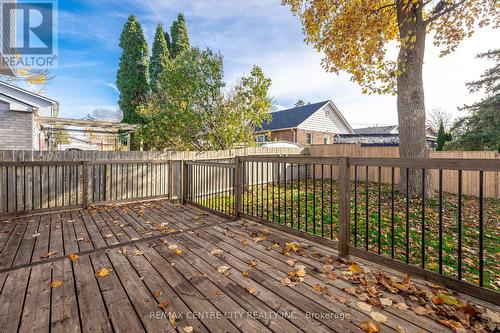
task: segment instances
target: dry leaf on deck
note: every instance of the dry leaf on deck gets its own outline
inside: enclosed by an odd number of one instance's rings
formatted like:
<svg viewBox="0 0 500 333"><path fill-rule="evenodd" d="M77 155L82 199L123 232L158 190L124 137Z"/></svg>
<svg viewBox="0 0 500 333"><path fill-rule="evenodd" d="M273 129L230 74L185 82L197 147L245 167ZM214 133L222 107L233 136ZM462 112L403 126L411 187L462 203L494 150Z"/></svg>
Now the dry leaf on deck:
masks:
<svg viewBox="0 0 500 333"><path fill-rule="evenodd" d="M390 298L380 298L380 303L384 306L391 306L393 302L392 301Z"/></svg>
<svg viewBox="0 0 500 333"><path fill-rule="evenodd" d="M257 266L258 262L257 260L253 260L247 264L252 267L253 267Z"/></svg>
<svg viewBox="0 0 500 333"><path fill-rule="evenodd" d="M63 285L63 281L59 280L55 280L51 283L51 287L54 288L61 287L59 286Z"/></svg>
<svg viewBox="0 0 500 333"><path fill-rule="evenodd" d="M378 312L374 312L376 311L370 313L371 318L377 321L382 323L387 321L387 317L384 315Z"/></svg>
<svg viewBox="0 0 500 333"><path fill-rule="evenodd" d="M210 253L213 255L218 255L223 253L223 250L219 249L213 249Z"/></svg>
<svg viewBox="0 0 500 333"><path fill-rule="evenodd" d="M40 233L36 233L31 236L34 238L36 238L41 235Z"/></svg>
<svg viewBox="0 0 500 333"><path fill-rule="evenodd" d="M168 300L164 300L162 301L157 305L163 310L165 310L171 302Z"/></svg>
<svg viewBox="0 0 500 333"><path fill-rule="evenodd" d="M357 306L361 309L365 311L369 311L368 312L372 311L372 306L364 302L357 302Z"/></svg>
<svg viewBox="0 0 500 333"><path fill-rule="evenodd" d="M251 294L255 294L257 291L258 290L254 287L247 287L246 290Z"/></svg>
<svg viewBox="0 0 500 333"><path fill-rule="evenodd" d="M243 271L245 272L242 272L243 277L248 278L249 278L249 272L247 271Z"/></svg>
<svg viewBox="0 0 500 333"><path fill-rule="evenodd" d="M294 252L298 252L300 249L300 244L296 242L285 243L285 251L290 252L290 251Z"/></svg>
<svg viewBox="0 0 500 333"><path fill-rule="evenodd" d="M293 259L290 259L285 262L290 266L292 266L292 267L296 264L297 260Z"/></svg>
<svg viewBox="0 0 500 333"><path fill-rule="evenodd" d="M395 307L401 310L407 310L408 308L407 304L403 303L404 302L401 302L394 304L394 308Z"/></svg>
<svg viewBox="0 0 500 333"><path fill-rule="evenodd" d="M174 252L174 253L178 255L182 254L183 252L183 250L178 248L172 251Z"/></svg>
<svg viewBox="0 0 500 333"><path fill-rule="evenodd" d="M78 255L75 253L69 253L67 257L72 261L74 261L78 259Z"/></svg>
<svg viewBox="0 0 500 333"><path fill-rule="evenodd" d="M174 312L170 314L169 321L173 327L175 330L176 328L176 320L177 318L175 312Z"/></svg>
<svg viewBox="0 0 500 333"><path fill-rule="evenodd" d="M374 333L379 332L379 326L376 324L372 322L368 321L365 321L361 323L361 328L365 331L369 333Z"/></svg>
<svg viewBox="0 0 500 333"><path fill-rule="evenodd" d="M193 326L185 326L184 325L183 330L185 333L189 333L193 332Z"/></svg>
<svg viewBox="0 0 500 333"><path fill-rule="evenodd" d="M144 254L144 252L139 250L135 250L134 252L134 256L140 256Z"/></svg>
<svg viewBox="0 0 500 333"><path fill-rule="evenodd" d="M163 293L163 291L161 290L155 290L153 293L153 295L154 297L158 297L162 295Z"/></svg>
<svg viewBox="0 0 500 333"><path fill-rule="evenodd" d="M222 274L227 275L229 270L232 268L224 265L217 268L218 272Z"/></svg>
<svg viewBox="0 0 500 333"><path fill-rule="evenodd" d="M421 306L417 306L412 309L413 311L414 312L419 315L425 316L427 313L427 309Z"/></svg>
<svg viewBox="0 0 500 333"><path fill-rule="evenodd" d="M114 236L111 234L107 234L103 237L106 238L111 238Z"/></svg>
<svg viewBox="0 0 500 333"><path fill-rule="evenodd" d="M102 268L94 274L98 278L102 277L106 277L106 276L110 275L110 274L112 270L107 268Z"/></svg>
<svg viewBox="0 0 500 333"><path fill-rule="evenodd" d="M363 268L362 268L358 265L354 263L348 266L349 271L353 273L362 273L364 272Z"/></svg>

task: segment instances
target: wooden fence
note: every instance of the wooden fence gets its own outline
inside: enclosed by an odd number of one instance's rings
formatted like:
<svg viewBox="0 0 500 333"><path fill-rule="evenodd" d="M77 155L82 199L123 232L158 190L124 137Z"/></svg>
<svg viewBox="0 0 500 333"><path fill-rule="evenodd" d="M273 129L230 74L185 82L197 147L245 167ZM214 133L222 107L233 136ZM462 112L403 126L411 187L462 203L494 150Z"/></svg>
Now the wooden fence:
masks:
<svg viewBox="0 0 500 333"><path fill-rule="evenodd" d="M355 157L378 158L398 158L399 154L398 147L364 147L358 144L344 144L340 145L312 145L309 149L310 157ZM500 154L493 151L441 151L443 152L430 151L430 158L461 159L500 159ZM488 198L500 198L500 172L484 172L485 181L484 196ZM467 171L463 171L461 175L462 180L462 195L478 196L479 180L477 172ZM457 170L443 170L443 190L448 193L458 194L459 174ZM392 172L391 168L382 168L381 177L382 184L390 184ZM378 168L370 168L368 180L372 182L378 182ZM431 170L434 190L438 191L438 170ZM395 170L396 183L399 183L400 173L399 168ZM365 180L365 173L361 171L358 175L360 180ZM334 179L338 179L338 169L334 173ZM351 170L352 176L355 170Z"/></svg>
<svg viewBox="0 0 500 333"><path fill-rule="evenodd" d="M182 194L182 160L225 160L244 155L276 155L301 154L305 150L300 148L243 148L224 151L190 152L142 152L138 151L126 152L78 151L0 151L0 214L5 213L25 212L82 207L87 205L166 197L177 200Z"/></svg>

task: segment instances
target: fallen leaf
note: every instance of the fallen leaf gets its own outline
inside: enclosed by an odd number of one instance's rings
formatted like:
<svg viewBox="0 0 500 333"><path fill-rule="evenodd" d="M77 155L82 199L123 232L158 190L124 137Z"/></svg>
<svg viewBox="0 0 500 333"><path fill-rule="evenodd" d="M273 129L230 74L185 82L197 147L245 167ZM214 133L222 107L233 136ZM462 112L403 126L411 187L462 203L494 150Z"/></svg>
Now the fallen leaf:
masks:
<svg viewBox="0 0 500 333"><path fill-rule="evenodd" d="M459 306L460 306L460 302L455 298L449 295L444 294L440 293L437 296L441 298L443 302L444 303L448 305Z"/></svg>
<svg viewBox="0 0 500 333"><path fill-rule="evenodd" d="M51 283L51 287L54 288L61 287L59 286L63 285L63 281L59 280L55 280Z"/></svg>
<svg viewBox="0 0 500 333"><path fill-rule="evenodd" d="M293 259L290 259L285 262L290 266L292 266L292 267L296 264L297 260Z"/></svg>
<svg viewBox="0 0 500 333"><path fill-rule="evenodd" d="M107 234L103 237L106 238L111 238L114 236L111 234Z"/></svg>
<svg viewBox="0 0 500 333"><path fill-rule="evenodd" d="M246 240L242 240L240 241L242 245L247 246L248 246L248 241Z"/></svg>
<svg viewBox="0 0 500 333"><path fill-rule="evenodd" d="M432 300L434 303L434 304L438 305L442 305L443 303L443 299L441 297L437 296L436 296L432 298Z"/></svg>
<svg viewBox="0 0 500 333"><path fill-rule="evenodd" d="M171 250L173 250L177 249L178 246L176 244L172 244L167 247Z"/></svg>
<svg viewBox="0 0 500 333"><path fill-rule="evenodd" d="M49 252L45 254L40 257L42 259L46 259L50 258L50 257L58 254L58 252L56 251L51 251L53 252Z"/></svg>
<svg viewBox="0 0 500 333"><path fill-rule="evenodd" d="M176 249L174 249L173 252L178 255L182 254L183 252L183 250L178 248Z"/></svg>
<svg viewBox="0 0 500 333"><path fill-rule="evenodd" d="M223 250L219 249L213 249L213 250L209 252L213 255L218 255L223 253Z"/></svg>
<svg viewBox="0 0 500 333"><path fill-rule="evenodd" d="M349 264L348 268L350 272L355 273L363 273L364 271L360 266L354 263L350 265Z"/></svg>
<svg viewBox="0 0 500 333"><path fill-rule="evenodd" d="M170 314L169 321L173 327L175 330L176 328L176 320L177 318L175 312L173 312Z"/></svg>
<svg viewBox="0 0 500 333"><path fill-rule="evenodd" d="M67 257L72 261L74 261L78 259L78 255L75 253L69 253Z"/></svg>
<svg viewBox="0 0 500 333"><path fill-rule="evenodd" d="M402 327L399 325L397 325L396 328L397 332L400 333L406 333L406 330Z"/></svg>
<svg viewBox="0 0 500 333"><path fill-rule="evenodd" d="M259 237L254 237L254 242L257 242L255 243L262 241L264 241L268 238L265 236L257 236Z"/></svg>
<svg viewBox="0 0 500 333"><path fill-rule="evenodd" d="M393 302L392 301L390 298L380 298L380 303L384 306L391 306Z"/></svg>
<svg viewBox="0 0 500 333"><path fill-rule="evenodd" d="M281 247L279 243L274 242L272 246L270 246L274 249L279 249Z"/></svg>
<svg viewBox="0 0 500 333"><path fill-rule="evenodd" d="M371 318L379 322L383 323L387 321L387 317L384 315L378 312L374 312L376 311L370 313Z"/></svg>
<svg viewBox="0 0 500 333"><path fill-rule="evenodd" d="M401 310L407 310L408 308L407 304L402 302L398 302L400 303L397 303L393 306Z"/></svg>
<svg viewBox="0 0 500 333"><path fill-rule="evenodd" d="M364 302L357 302L357 306L364 311L368 311L368 312L372 311L372 306Z"/></svg>
<svg viewBox="0 0 500 333"><path fill-rule="evenodd" d="M96 277L98 278L102 277L106 277L106 276L110 275L110 274L112 270L110 269L105 268L101 268L100 270L95 273Z"/></svg>
<svg viewBox="0 0 500 333"><path fill-rule="evenodd" d="M162 301L157 305L163 310L165 310L171 302L168 300L164 300Z"/></svg>
<svg viewBox="0 0 500 333"><path fill-rule="evenodd" d="M183 330L185 333L189 333L193 332L193 326L185 326L184 325Z"/></svg>
<svg viewBox="0 0 500 333"><path fill-rule="evenodd" d="M374 333L379 332L379 326L376 324L370 321L365 321L361 323L361 328L365 331L369 333Z"/></svg>
<svg viewBox="0 0 500 333"><path fill-rule="evenodd" d="M290 252L290 251L294 252L298 252L300 249L300 244L296 242L291 242L289 243L285 243L285 251Z"/></svg>
<svg viewBox="0 0 500 333"><path fill-rule="evenodd" d="M282 284L289 287L294 287L296 284L292 282L290 278L287 276L286 276L282 278L281 281Z"/></svg>
<svg viewBox="0 0 500 333"><path fill-rule="evenodd" d="M153 295L154 297L158 297L162 295L163 293L163 291L161 290L155 290L153 293Z"/></svg>
<svg viewBox="0 0 500 333"><path fill-rule="evenodd" d="M139 250L135 250L134 255L135 256L140 256L144 254L144 252Z"/></svg>
<svg viewBox="0 0 500 333"><path fill-rule="evenodd" d="M251 294L255 294L257 291L258 290L254 287L247 287L246 290Z"/></svg>
<svg viewBox="0 0 500 333"><path fill-rule="evenodd" d="M36 238L41 235L40 233L36 233L31 236L34 238Z"/></svg>
<svg viewBox="0 0 500 333"><path fill-rule="evenodd" d="M243 273L242 271L242 275L246 278L249 278L249 272L248 271L244 271Z"/></svg>
<svg viewBox="0 0 500 333"><path fill-rule="evenodd" d="M295 271L295 276L300 277L304 277L306 275L305 266L300 265L296 265L295 268L296 268Z"/></svg>
<svg viewBox="0 0 500 333"><path fill-rule="evenodd" d="M226 275L228 275L228 272L231 268L232 267L224 266L224 265L217 268L219 269L217 269L219 273Z"/></svg>
<svg viewBox="0 0 500 333"><path fill-rule="evenodd" d="M253 260L247 264L252 267L253 267L257 266L258 262L257 260Z"/></svg>
<svg viewBox="0 0 500 333"><path fill-rule="evenodd" d="M421 306L417 306L412 309L413 311L414 312L419 315L425 316L427 313L427 309Z"/></svg>

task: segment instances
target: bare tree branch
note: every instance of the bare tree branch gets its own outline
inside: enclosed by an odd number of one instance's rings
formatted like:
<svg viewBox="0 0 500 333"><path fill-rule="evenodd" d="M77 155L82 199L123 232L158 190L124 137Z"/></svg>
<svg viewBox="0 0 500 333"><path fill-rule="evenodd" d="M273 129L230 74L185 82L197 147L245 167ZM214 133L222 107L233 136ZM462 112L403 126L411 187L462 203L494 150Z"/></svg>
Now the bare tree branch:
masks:
<svg viewBox="0 0 500 333"><path fill-rule="evenodd" d="M440 1L436 6L434 10L434 15L433 15L425 21L425 25L431 23L437 19L453 11L463 4L464 4L466 0L462 0L454 4L449 5L447 1Z"/></svg>

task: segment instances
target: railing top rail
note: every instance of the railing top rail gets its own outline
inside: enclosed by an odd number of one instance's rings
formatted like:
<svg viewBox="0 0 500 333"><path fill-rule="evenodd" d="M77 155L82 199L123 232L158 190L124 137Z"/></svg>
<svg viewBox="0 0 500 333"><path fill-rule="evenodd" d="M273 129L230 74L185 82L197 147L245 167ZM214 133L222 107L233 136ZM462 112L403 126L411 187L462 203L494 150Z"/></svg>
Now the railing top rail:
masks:
<svg viewBox="0 0 500 333"><path fill-rule="evenodd" d="M235 165L236 164L227 162L228 163L220 162L200 161L186 161L186 164L189 165L204 166L208 166L224 168L235 168Z"/></svg>
<svg viewBox="0 0 500 333"><path fill-rule="evenodd" d="M388 167L402 168L419 169L433 169L456 170L485 171L489 171L496 172L500 171L500 159L459 159L437 158L375 158L351 157L348 160L350 166L365 166Z"/></svg>
<svg viewBox="0 0 500 333"><path fill-rule="evenodd" d="M70 161L65 160L63 161L18 161L0 162L0 167L6 167L39 166L68 166L81 165L85 163L89 165L119 164L163 164L171 162L171 160L108 160L92 161L88 160Z"/></svg>
<svg viewBox="0 0 500 333"><path fill-rule="evenodd" d="M262 155L260 156L244 156L240 157L240 161L255 162L279 162L283 163L306 164L326 164L339 165L341 158L335 157L320 157L298 156L270 156Z"/></svg>

